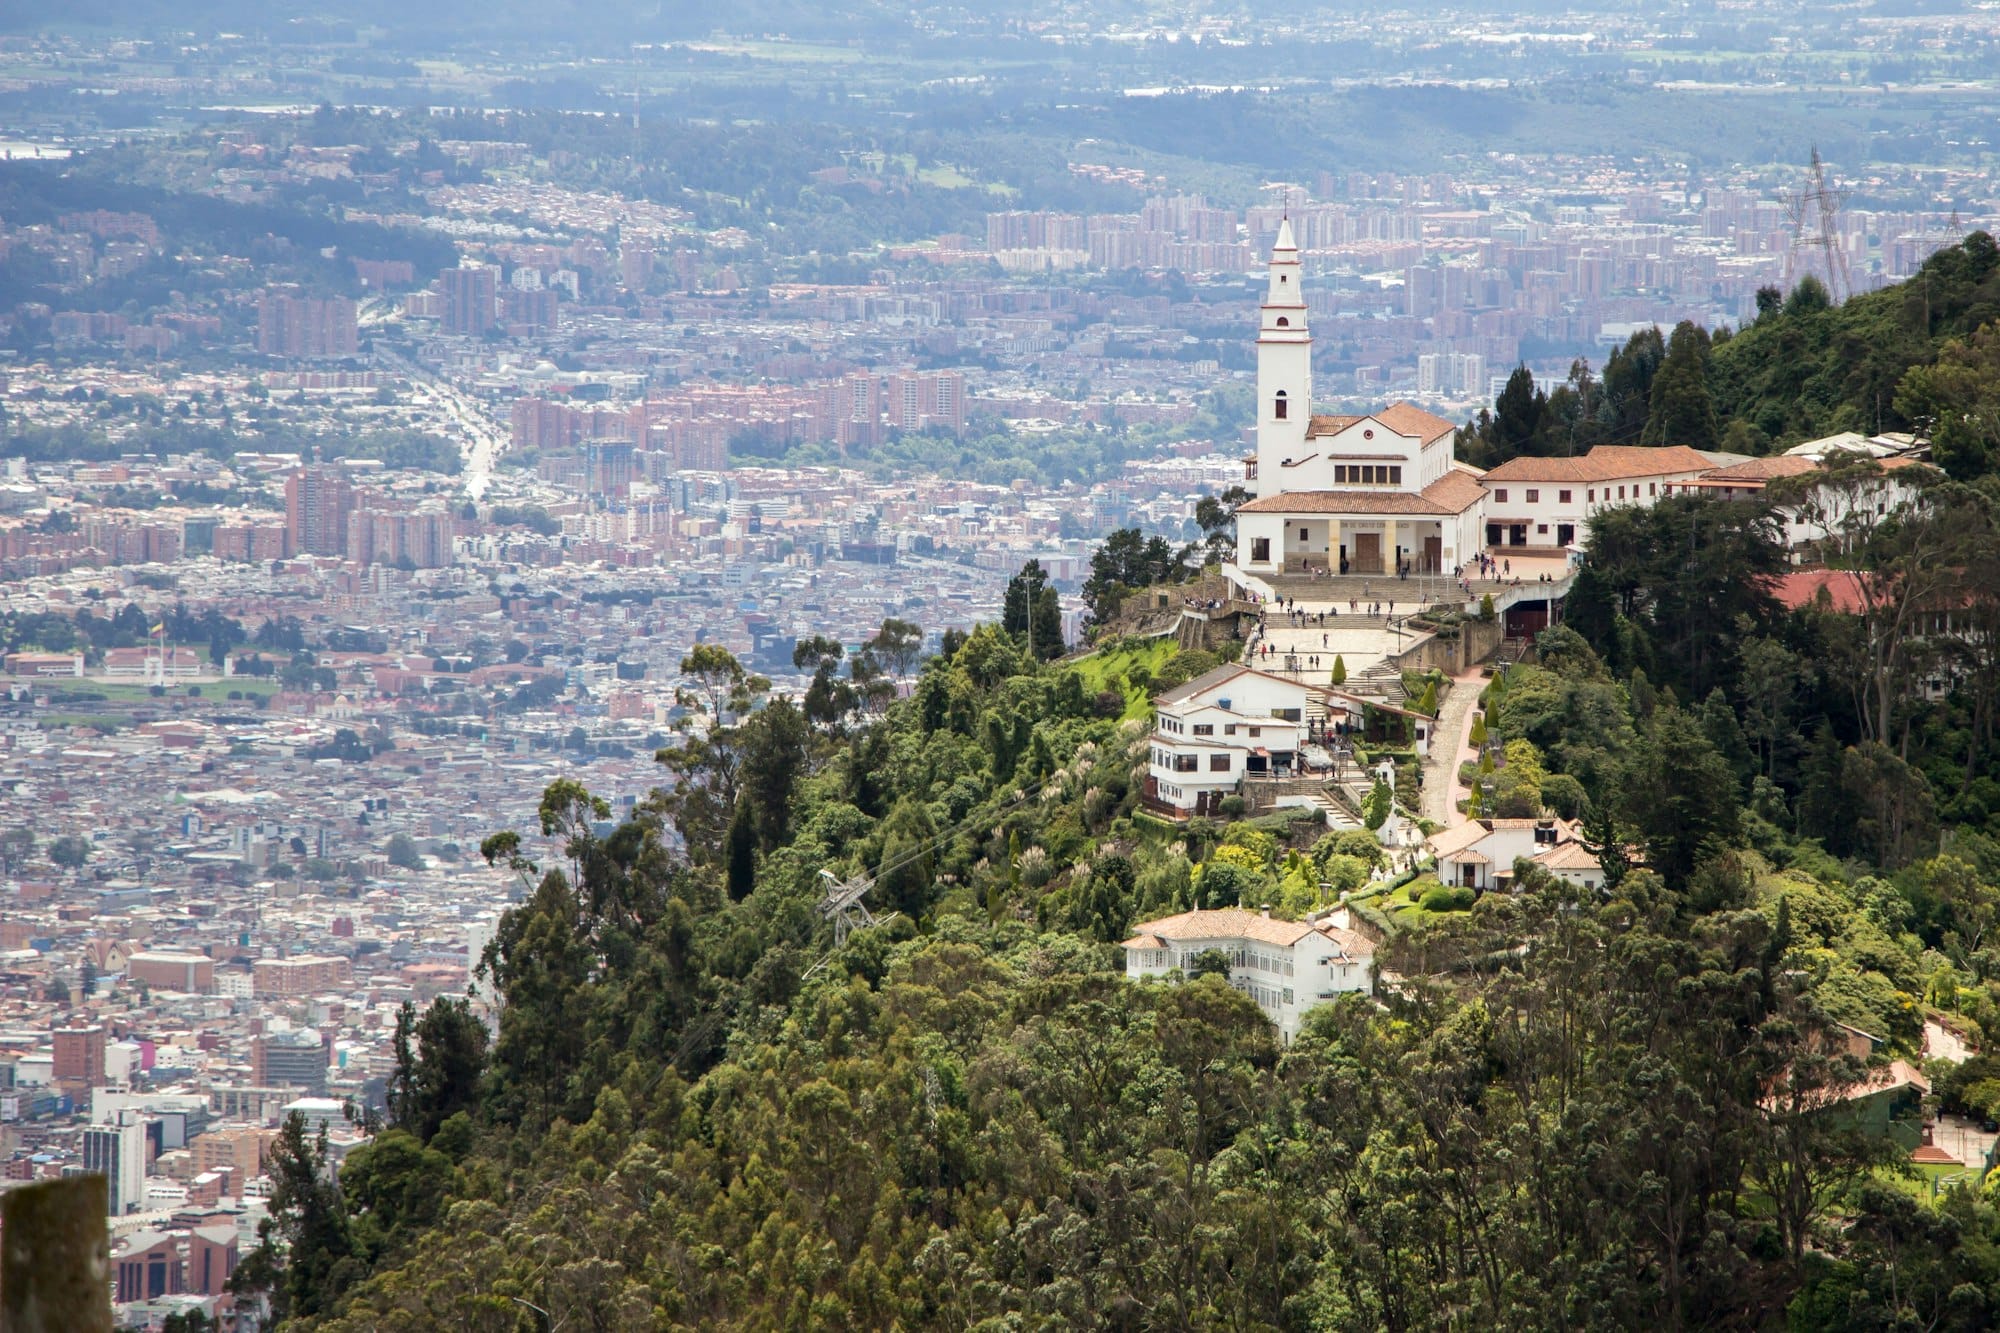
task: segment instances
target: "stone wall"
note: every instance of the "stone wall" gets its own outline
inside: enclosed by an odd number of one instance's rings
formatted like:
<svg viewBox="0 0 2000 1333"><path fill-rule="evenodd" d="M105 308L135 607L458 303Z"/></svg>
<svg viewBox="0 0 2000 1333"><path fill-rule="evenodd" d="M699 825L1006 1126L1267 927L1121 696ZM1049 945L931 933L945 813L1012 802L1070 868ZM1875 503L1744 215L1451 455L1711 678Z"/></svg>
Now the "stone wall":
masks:
<svg viewBox="0 0 2000 1333"><path fill-rule="evenodd" d="M1497 617L1491 624L1469 619L1452 628L1429 636L1399 654L1393 654L1384 660L1398 670L1422 672L1437 669L1449 676L1457 676L1490 657L1505 639L1505 625Z"/></svg>

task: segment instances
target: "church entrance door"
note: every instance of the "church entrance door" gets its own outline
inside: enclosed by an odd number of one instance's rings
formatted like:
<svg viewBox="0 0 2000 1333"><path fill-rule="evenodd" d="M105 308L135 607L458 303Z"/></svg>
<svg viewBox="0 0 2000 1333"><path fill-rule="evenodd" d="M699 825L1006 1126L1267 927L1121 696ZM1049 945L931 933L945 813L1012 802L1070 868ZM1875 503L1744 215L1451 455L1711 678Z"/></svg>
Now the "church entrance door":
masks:
<svg viewBox="0 0 2000 1333"><path fill-rule="evenodd" d="M1357 573L1376 574L1383 573L1381 543L1382 539L1380 533L1356 533L1354 537L1353 571Z"/></svg>

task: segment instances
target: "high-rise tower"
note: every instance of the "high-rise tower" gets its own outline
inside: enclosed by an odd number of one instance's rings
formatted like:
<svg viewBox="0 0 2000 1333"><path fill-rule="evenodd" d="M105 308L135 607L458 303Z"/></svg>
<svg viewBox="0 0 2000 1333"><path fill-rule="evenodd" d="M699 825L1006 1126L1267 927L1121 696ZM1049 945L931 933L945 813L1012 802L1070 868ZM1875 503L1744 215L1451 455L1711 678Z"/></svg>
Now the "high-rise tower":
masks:
<svg viewBox="0 0 2000 1333"><path fill-rule="evenodd" d="M1311 409L1311 339L1301 285L1301 264L1288 218L1282 222L1269 260L1267 293L1261 308L1257 355L1257 494L1261 497L1284 490L1283 464L1303 458Z"/></svg>
<svg viewBox="0 0 2000 1333"><path fill-rule="evenodd" d="M287 536L291 554L337 555L346 553L348 519L354 508L353 488L339 466L311 464L296 471L286 479Z"/></svg>

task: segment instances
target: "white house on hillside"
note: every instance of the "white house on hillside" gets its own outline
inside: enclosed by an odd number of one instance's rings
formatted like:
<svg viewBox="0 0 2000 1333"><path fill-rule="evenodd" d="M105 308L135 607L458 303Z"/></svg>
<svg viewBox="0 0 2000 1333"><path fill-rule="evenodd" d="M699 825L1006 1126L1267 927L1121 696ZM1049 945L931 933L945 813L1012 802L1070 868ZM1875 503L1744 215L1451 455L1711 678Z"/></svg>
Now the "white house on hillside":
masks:
<svg viewBox="0 0 2000 1333"><path fill-rule="evenodd" d="M1603 872L1597 858L1581 841L1581 826L1575 822L1547 816L1543 818L1490 818L1473 820L1436 833L1427 842L1437 861L1436 874L1441 883L1484 891L1511 887L1516 861L1526 859L1581 887L1594 890L1603 886Z"/></svg>
<svg viewBox="0 0 2000 1333"><path fill-rule="evenodd" d="M1147 795L1157 803L1186 814L1210 813L1223 796L1237 792L1245 775L1273 775L1296 771L1308 734L1308 707L1314 700L1324 703L1327 691L1239 664L1225 664L1155 698L1157 716L1150 748Z"/></svg>
<svg viewBox="0 0 2000 1333"><path fill-rule="evenodd" d="M1194 911L1138 924L1124 945L1128 978L1190 974L1201 954L1217 951L1229 960L1229 984L1251 997L1278 1028L1282 1039L1289 1043L1309 1010L1346 992L1373 993L1373 945L1366 937L1340 923L1346 909L1299 922L1272 919L1268 913L1236 908Z"/></svg>

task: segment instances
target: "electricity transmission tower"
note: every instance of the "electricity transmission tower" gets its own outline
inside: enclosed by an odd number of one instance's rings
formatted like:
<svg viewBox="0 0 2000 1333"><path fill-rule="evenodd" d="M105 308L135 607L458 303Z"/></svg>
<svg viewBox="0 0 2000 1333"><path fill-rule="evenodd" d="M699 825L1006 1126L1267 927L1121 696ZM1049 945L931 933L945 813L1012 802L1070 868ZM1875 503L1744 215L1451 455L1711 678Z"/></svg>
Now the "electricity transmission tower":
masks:
<svg viewBox="0 0 2000 1333"><path fill-rule="evenodd" d="M1804 250L1817 250L1829 294L1836 303L1852 293L1847 263L1836 222L1847 194L1828 184L1823 162L1815 145L1811 154L1808 186L1786 200L1792 231L1792 242L1786 258L1785 283L1789 289L1800 274Z"/></svg>
<svg viewBox="0 0 2000 1333"><path fill-rule="evenodd" d="M863 900L876 881L865 875L842 881L823 868L819 873L822 884L822 896L818 904L818 913L833 924L835 935L835 949L842 947L852 930L874 926L878 923Z"/></svg>

